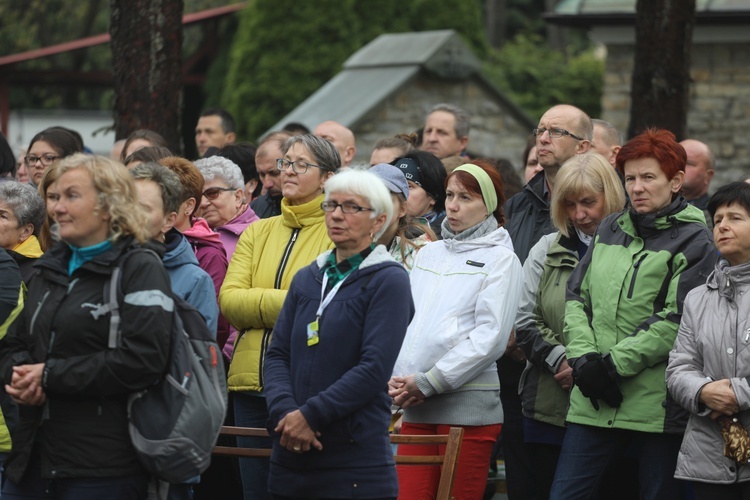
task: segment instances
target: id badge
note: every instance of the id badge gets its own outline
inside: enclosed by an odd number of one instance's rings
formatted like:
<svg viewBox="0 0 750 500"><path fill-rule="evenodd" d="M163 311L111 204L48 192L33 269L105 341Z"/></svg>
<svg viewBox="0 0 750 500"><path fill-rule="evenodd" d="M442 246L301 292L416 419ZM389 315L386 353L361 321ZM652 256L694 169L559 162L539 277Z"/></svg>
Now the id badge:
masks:
<svg viewBox="0 0 750 500"><path fill-rule="evenodd" d="M307 346L313 346L319 343L319 339L319 334L318 336L319 328L319 323L317 319L307 325Z"/></svg>

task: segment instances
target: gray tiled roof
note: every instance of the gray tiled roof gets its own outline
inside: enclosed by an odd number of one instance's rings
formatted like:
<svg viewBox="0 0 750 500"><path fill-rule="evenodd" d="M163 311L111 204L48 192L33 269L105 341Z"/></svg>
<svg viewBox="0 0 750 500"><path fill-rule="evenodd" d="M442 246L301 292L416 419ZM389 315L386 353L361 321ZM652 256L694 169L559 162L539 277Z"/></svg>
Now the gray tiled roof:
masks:
<svg viewBox="0 0 750 500"><path fill-rule="evenodd" d="M348 58L343 65L343 70L296 108L274 125L270 130L279 129L289 122L301 122L311 129L324 120L334 120L346 126L351 126L394 92L414 78L423 70L440 77L463 80L481 71L481 63L457 33L451 29L425 32L390 34L381 35Z"/></svg>

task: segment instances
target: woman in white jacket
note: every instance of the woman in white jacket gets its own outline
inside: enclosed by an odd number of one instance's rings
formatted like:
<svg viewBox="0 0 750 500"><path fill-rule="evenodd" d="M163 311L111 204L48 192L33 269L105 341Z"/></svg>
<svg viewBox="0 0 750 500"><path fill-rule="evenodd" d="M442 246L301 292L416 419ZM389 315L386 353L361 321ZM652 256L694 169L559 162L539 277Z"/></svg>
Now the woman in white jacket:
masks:
<svg viewBox="0 0 750 500"><path fill-rule="evenodd" d="M675 478L693 481L696 499L737 499L750 498L750 451L746 431L750 426L750 320L747 313L750 308L750 186L743 182L733 182L718 189L708 202L708 210L714 222L714 240L721 257L705 284L690 291L685 299L682 319L666 372L666 382L671 395L691 413L678 457ZM725 444L722 427L745 433L744 438Z"/></svg>
<svg viewBox="0 0 750 500"><path fill-rule="evenodd" d="M485 488L487 467L492 448L502 428L503 416L499 393L499 382L495 363L505 349L514 320L522 287L522 269L506 230L501 227L504 198L500 175L487 163L478 161L457 168L446 180L446 217L442 225L443 240L427 244L417 256L410 276L416 312L407 332L389 387L394 403L405 410L402 434L445 434L451 426L462 426L465 431L454 488L464 500L481 499ZM412 499L434 498L440 471L433 467L404 467L399 470L400 497ZM425 446L400 445L399 454L435 454Z"/></svg>

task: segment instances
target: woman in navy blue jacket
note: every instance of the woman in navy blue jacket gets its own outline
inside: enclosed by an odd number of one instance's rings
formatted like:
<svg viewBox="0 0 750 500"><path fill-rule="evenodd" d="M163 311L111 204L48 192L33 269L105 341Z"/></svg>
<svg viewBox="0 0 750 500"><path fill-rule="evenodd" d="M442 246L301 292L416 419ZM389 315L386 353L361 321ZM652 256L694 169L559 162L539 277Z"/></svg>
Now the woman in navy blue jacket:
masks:
<svg viewBox="0 0 750 500"><path fill-rule="evenodd" d="M397 477L388 435L390 408L387 385L405 333L414 311L407 272L395 262L383 246L374 244L394 214L389 191L376 176L367 172L347 171L331 178L326 185L326 201L322 204L329 236L336 248L323 254L296 275L275 327L272 343L266 355L265 386L274 443L270 469L269 490L278 498L396 498L398 491Z"/></svg>

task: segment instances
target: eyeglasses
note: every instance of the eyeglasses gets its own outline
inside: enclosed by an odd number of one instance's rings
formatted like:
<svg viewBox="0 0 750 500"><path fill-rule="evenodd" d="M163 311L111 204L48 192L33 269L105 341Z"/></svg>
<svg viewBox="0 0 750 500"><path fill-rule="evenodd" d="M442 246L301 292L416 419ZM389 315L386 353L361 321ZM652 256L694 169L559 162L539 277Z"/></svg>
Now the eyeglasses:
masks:
<svg viewBox="0 0 750 500"><path fill-rule="evenodd" d="M24 160L28 168L34 165L39 161L45 167L50 165L60 157L52 154L45 154L41 156L31 155L24 156Z"/></svg>
<svg viewBox="0 0 750 500"><path fill-rule="evenodd" d="M320 204L321 209L326 212L334 212L337 207L341 207L342 213L347 214L355 214L364 211L375 211L371 208L362 207L350 202L345 202L341 204L333 201L327 201Z"/></svg>
<svg viewBox="0 0 750 500"><path fill-rule="evenodd" d="M235 191L235 188L227 188L214 187L206 189L206 190L201 194L209 200L215 200L222 192L227 191Z"/></svg>
<svg viewBox="0 0 750 500"><path fill-rule="evenodd" d="M577 140L584 140L584 138L575 135L564 129L558 128L552 128L548 129L544 128L535 128L532 132L534 136L538 138L538 137L542 136L545 132L549 133L550 138L560 138L564 136L569 136Z"/></svg>
<svg viewBox="0 0 750 500"><path fill-rule="evenodd" d="M324 168L314 164L299 160L297 161L292 161L280 158L276 160L276 166L278 170L283 171L291 166L294 172L300 174L306 173L309 167L313 167L325 170Z"/></svg>

